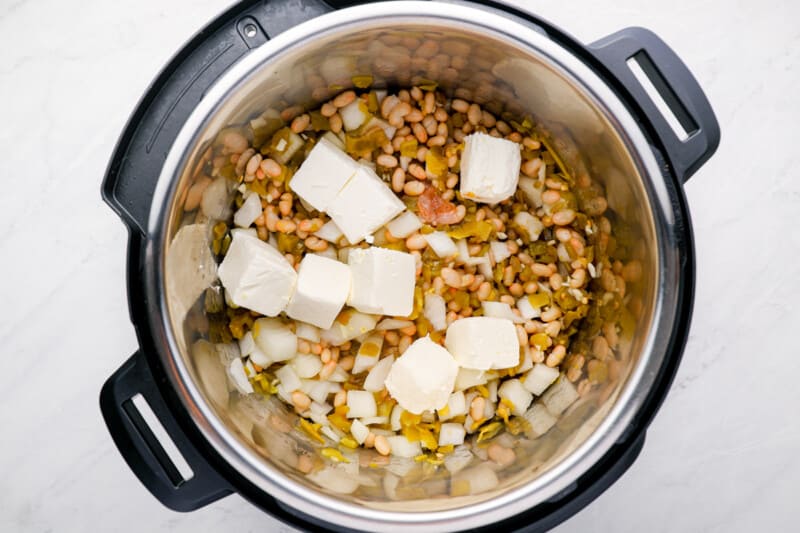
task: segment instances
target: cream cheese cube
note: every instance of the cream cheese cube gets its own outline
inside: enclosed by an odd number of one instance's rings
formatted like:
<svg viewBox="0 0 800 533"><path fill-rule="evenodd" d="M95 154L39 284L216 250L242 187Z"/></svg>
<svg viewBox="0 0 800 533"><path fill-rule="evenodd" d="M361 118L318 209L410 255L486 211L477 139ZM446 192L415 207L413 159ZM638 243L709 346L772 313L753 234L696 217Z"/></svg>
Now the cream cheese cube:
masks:
<svg viewBox="0 0 800 533"><path fill-rule="evenodd" d="M268 244L245 233L238 233L234 235L228 251L218 270L219 277L229 298L235 305L256 311L266 316L276 316L285 309L295 286L297 275L294 269L280 252Z"/></svg>
<svg viewBox="0 0 800 533"><path fill-rule="evenodd" d="M311 324L324 329L330 328L344 305L350 292L351 274L348 266L336 260L313 254L309 254L304 257L299 266L295 290L291 297L286 310L287 315L294 319Z"/></svg>
<svg viewBox="0 0 800 533"><path fill-rule="evenodd" d="M311 151L292 178L289 187L301 198L314 208L320 211L327 211L330 205L345 185L354 175L359 168L358 163L327 139L321 138Z"/></svg>
<svg viewBox="0 0 800 533"><path fill-rule="evenodd" d="M354 248L350 250L348 261L352 274L352 285L347 304L363 312L404 317L410 315L413 309L416 267L414 257L410 254L378 247L371 247L366 249Z"/></svg>
<svg viewBox="0 0 800 533"><path fill-rule="evenodd" d="M520 145L514 142L498 138L482 133L475 133L465 137L465 147L461 161L461 168L460 191L464 197L479 202L493 204L503 201L514 194L518 185L521 162Z"/></svg>
<svg viewBox="0 0 800 533"><path fill-rule="evenodd" d="M458 366L450 353L427 337L416 340L393 364L385 381L386 386L390 394L402 408L414 414L443 408L447 403L453 390L458 370Z"/></svg>
<svg viewBox="0 0 800 533"><path fill-rule="evenodd" d="M356 244L391 220L405 209L405 205L377 175L371 168L361 165L356 172L327 207L327 212L351 244Z"/></svg>
<svg viewBox="0 0 800 533"><path fill-rule="evenodd" d="M488 317L470 317L457 320L448 327L444 344L461 367L480 370L512 368L519 363L519 342L513 322L507 319Z"/></svg>

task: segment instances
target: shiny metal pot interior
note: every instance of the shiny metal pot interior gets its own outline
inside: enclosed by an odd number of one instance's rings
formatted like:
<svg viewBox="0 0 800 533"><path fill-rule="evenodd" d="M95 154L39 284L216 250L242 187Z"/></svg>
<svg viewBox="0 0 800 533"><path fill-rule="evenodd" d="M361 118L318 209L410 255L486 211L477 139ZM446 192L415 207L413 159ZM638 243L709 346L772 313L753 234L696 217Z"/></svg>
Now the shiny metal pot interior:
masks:
<svg viewBox="0 0 800 533"><path fill-rule="evenodd" d="M676 286L681 258L676 239L670 195L647 139L617 95L583 62L541 33L517 21L473 6L426 2L388 2L333 12L288 30L252 51L217 81L188 120L169 153L156 189L148 227L144 279L152 331L169 378L193 422L222 459L252 484L289 506L329 523L371 530L439 530L473 527L494 522L529 509L568 487L620 438L641 405L661 365L676 316ZM436 80L449 95L457 90L497 114L529 115L552 137L562 155L577 172L588 172L606 186L610 207L637 232L646 280L634 295L643 303L633 330L624 332L619 358L623 367L617 378L572 406L546 436L517 444L519 461L496 472L501 484L486 493L452 496L449 471L428 469L421 463L395 461L388 466L360 468L361 486L350 494L333 493L297 471L294 449L314 446L301 432L280 433L266 420L274 413L293 425L293 416L277 400L258 402L228 392L223 367L206 356L191 353L195 333L183 323L187 312L215 276L203 231L190 241L172 241L181 225L211 222L183 216L181 199L194 179L196 162L222 127L243 122L267 109L299 104L311 109L332 95L328 86L349 87L355 74L372 74L376 86L407 86L422 79ZM442 61L418 59L412 44L427 40L439 41L442 54L467 58L459 70ZM402 477L415 480L404 492L386 491L385 476ZM470 467L490 468L476 458Z"/></svg>

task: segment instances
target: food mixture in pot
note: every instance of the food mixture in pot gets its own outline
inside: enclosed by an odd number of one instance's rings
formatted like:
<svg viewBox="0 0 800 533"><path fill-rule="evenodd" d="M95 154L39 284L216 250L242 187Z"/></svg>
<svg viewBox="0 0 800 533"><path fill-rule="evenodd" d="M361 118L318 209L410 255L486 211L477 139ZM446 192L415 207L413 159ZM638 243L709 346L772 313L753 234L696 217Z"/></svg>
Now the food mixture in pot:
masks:
<svg viewBox="0 0 800 533"><path fill-rule="evenodd" d="M223 355L230 382L240 394L276 395L299 415L298 428L321 446L322 461L347 462L349 450L373 448L376 458L396 455L440 466L468 443L483 445L489 459L501 465L515 462L515 450L496 437L503 433L532 439L545 434L577 399L618 376L622 366L617 350L620 330L633 327L630 310L641 304L626 297L626 288L642 278L642 266L637 257L630 233L609 209L603 187L584 172L572 172L529 117L499 117L456 95L448 99L433 83L389 94L384 90L369 90L370 78L352 80L359 91L347 90L309 113L298 107L268 111L241 127L225 129L206 153L201 175L185 195L184 211L222 220L213 226L212 247L219 261L220 286L206 290L203 313L218 317L205 336L228 349ZM315 460L301 454L297 469L312 472Z"/></svg>

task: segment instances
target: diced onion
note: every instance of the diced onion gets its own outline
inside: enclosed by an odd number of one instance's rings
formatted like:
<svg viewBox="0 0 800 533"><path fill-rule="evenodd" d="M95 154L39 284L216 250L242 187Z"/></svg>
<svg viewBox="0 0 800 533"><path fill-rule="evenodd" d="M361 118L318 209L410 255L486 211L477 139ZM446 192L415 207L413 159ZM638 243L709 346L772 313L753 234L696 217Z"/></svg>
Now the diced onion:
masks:
<svg viewBox="0 0 800 533"><path fill-rule="evenodd" d="M533 397L531 393L523 385L519 379L512 379L503 382L498 389L498 394L500 398L508 401L513 405L512 409L512 413L517 416L523 416L531 402Z"/></svg>
<svg viewBox="0 0 800 533"><path fill-rule="evenodd" d="M331 220L321 226L319 230L314 233L315 236L324 240L336 244L339 240L343 234L337 225Z"/></svg>
<svg viewBox="0 0 800 533"><path fill-rule="evenodd" d="M532 306L529 300L527 295L521 297L517 302L517 306L522 316L525 320L529 320L540 317L540 309Z"/></svg>
<svg viewBox="0 0 800 533"><path fill-rule="evenodd" d="M244 366L241 359L237 358L231 361L227 369L228 375L237 390L243 394L247 394L255 392L245 372Z"/></svg>
<svg viewBox="0 0 800 533"><path fill-rule="evenodd" d="M419 442L410 442L404 435L386 437L391 447L391 454L398 457L411 458L421 454L422 452L421 447Z"/></svg>
<svg viewBox="0 0 800 533"><path fill-rule="evenodd" d="M438 442L438 446L459 445L463 444L466 432L462 424L455 423L445 423L441 425Z"/></svg>
<svg viewBox="0 0 800 533"><path fill-rule="evenodd" d="M255 342L265 355L273 361L283 361L292 358L297 352L297 338L294 332L292 332L288 325L283 323L281 320L272 318L260 318L254 324L253 329Z"/></svg>
<svg viewBox="0 0 800 533"><path fill-rule="evenodd" d="M364 424L360 421L356 419L352 422L350 430L353 437L359 444L363 444L369 434L369 428Z"/></svg>
<svg viewBox="0 0 800 533"><path fill-rule="evenodd" d="M425 239L432 250L441 258L449 258L458 254L458 249L452 238L443 231L436 231L429 234L425 235Z"/></svg>
<svg viewBox="0 0 800 533"><path fill-rule="evenodd" d="M302 383L299 377L291 366L286 365L276 370L275 374L278 379L287 392L291 392L300 389L302 385Z"/></svg>
<svg viewBox="0 0 800 533"><path fill-rule="evenodd" d="M469 254L468 245L466 239L460 239L455 242L458 254L458 258L463 264L471 258Z"/></svg>
<svg viewBox="0 0 800 533"><path fill-rule="evenodd" d="M430 323L434 331L441 331L447 329L446 314L446 304L443 298L439 295L433 293L429 293L425 295L423 312L424 316Z"/></svg>
<svg viewBox="0 0 800 533"><path fill-rule="evenodd" d="M352 390L347 393L347 405L348 407L347 418L355 418L374 417L377 413L377 408L373 394L367 391Z"/></svg>
<svg viewBox="0 0 800 533"><path fill-rule="evenodd" d="M579 395L576 389L572 383L563 376L553 384L541 397L541 401L550 412L556 416L560 415L573 403L578 399Z"/></svg>
<svg viewBox="0 0 800 533"><path fill-rule="evenodd" d="M507 319L517 324L520 324L526 322L524 318L513 313L513 312L509 304L503 302L491 301L485 301L481 303L484 312L484 316Z"/></svg>
<svg viewBox="0 0 800 533"><path fill-rule="evenodd" d="M525 413L524 417L527 422L526 433L530 438L537 438L546 433L555 425L556 417L551 414L543 404L537 402Z"/></svg>
<svg viewBox="0 0 800 533"><path fill-rule="evenodd" d="M376 324L378 325L374 328L379 331L392 330L400 329L408 327L414 325L413 321L387 318Z"/></svg>
<svg viewBox="0 0 800 533"><path fill-rule="evenodd" d="M394 362L394 356L389 356L379 361L370 371L366 378L363 386L364 390L372 392L379 392L385 387L384 383Z"/></svg>
<svg viewBox="0 0 800 533"><path fill-rule="evenodd" d="M297 321L296 323L297 325L295 333L298 338L306 340L314 343L319 342L320 338L320 329L310 324L303 322Z"/></svg>
<svg viewBox="0 0 800 533"><path fill-rule="evenodd" d="M236 212L233 219L235 225L242 228L247 228L253 224L257 218L263 214L260 197L255 194L250 194L242 205Z"/></svg>
<svg viewBox="0 0 800 533"><path fill-rule="evenodd" d="M322 368L322 362L318 356L311 354L299 354L292 360L291 364L297 375L301 378L310 378L316 376Z"/></svg>
<svg viewBox="0 0 800 533"><path fill-rule="evenodd" d="M456 447L452 453L445 456L444 463L446 469L452 474L459 472L465 468L473 459L475 457L468 446L463 445Z"/></svg>
<svg viewBox="0 0 800 533"><path fill-rule="evenodd" d="M559 376L559 372L557 368L552 368L542 363L536 363L533 367L525 376L523 384L528 391L538 396L542 394Z"/></svg>
<svg viewBox="0 0 800 533"><path fill-rule="evenodd" d="M515 223L524 229L528 234L531 241L536 241L544 228L543 223L536 217L525 211L520 211L513 219Z"/></svg>
<svg viewBox="0 0 800 533"><path fill-rule="evenodd" d="M422 227L422 223L418 217L411 211L405 211L387 224L386 227L392 235L397 238L406 238Z"/></svg>
<svg viewBox="0 0 800 533"><path fill-rule="evenodd" d="M511 256L508 246L506 242L496 241L490 241L490 248L494 257L495 261L498 263L506 259Z"/></svg>
<svg viewBox="0 0 800 533"><path fill-rule="evenodd" d="M361 100L357 98L356 100L339 110L345 130L350 131L357 129L366 121L368 114L365 112L364 105Z"/></svg>

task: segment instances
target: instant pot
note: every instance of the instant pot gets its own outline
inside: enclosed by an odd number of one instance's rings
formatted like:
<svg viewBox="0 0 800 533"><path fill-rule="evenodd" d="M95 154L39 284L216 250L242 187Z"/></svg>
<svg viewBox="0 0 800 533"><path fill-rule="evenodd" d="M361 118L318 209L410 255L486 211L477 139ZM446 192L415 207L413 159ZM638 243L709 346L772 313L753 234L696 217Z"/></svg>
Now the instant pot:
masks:
<svg viewBox="0 0 800 533"><path fill-rule="evenodd" d="M298 528L373 531L546 530L566 519L591 502L625 472L643 447L646 429L669 389L688 335L694 291L694 258L691 225L682 186L717 149L720 133L713 111L693 75L665 43L641 27L624 29L587 46L533 14L495 2L423 1L366 3L328 0L241 1L204 28L168 63L139 102L116 147L103 184L103 198L119 214L129 231L127 282L131 318L137 333L140 349L108 379L100 395L101 410L115 444L137 477L162 504L177 511L191 511L235 492L272 515ZM295 416L279 403L231 395L213 345L189 342L197 321L186 318L206 288L217 282L207 238L212 219L186 226L182 201L198 175L211 141L225 126L242 123L270 107L297 105L311 110L351 85L354 75L371 75L376 87L397 87L432 79L446 95L459 91L496 114L529 115L548 134L567 163L603 183L613 215L630 227L642 252L644 281L633 296L639 303L632 329L622 335L618 357L624 370L607 386L573 405L550 432L535 441L514 467L498 472L499 485L486 492L463 495L450 494L448 471L397 462L358 471L364 490L343 495L315 483L294 468L292 449L312 446L298 430L278 430L265 417L279 417L290 429ZM132 400L142 395L191 469L191 475L180 472ZM651 97L655 89L686 134L678 135ZM418 489L399 496L385 482L411 476ZM424 41L435 41L442 57L420 59L414 48ZM630 64L653 84L649 93ZM482 469L480 454L471 465Z"/></svg>

